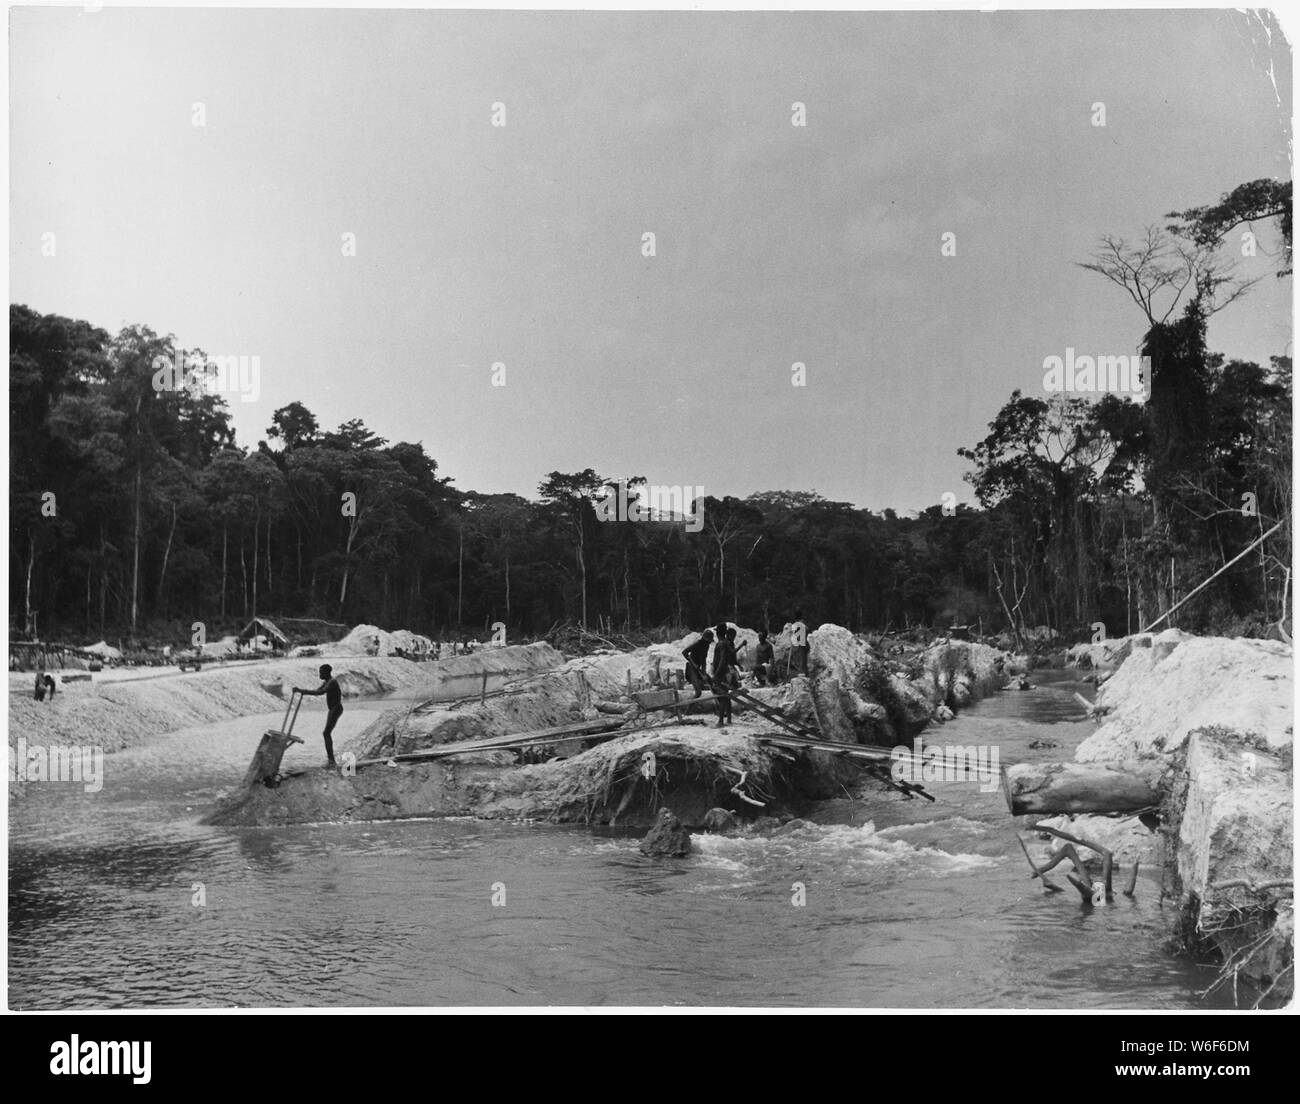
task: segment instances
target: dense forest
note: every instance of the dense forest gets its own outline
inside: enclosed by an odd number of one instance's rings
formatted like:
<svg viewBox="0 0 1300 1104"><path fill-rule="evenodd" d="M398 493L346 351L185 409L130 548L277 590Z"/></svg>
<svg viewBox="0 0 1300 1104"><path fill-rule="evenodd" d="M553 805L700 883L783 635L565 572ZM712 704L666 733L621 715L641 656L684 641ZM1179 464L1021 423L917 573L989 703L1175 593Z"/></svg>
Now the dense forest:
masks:
<svg viewBox="0 0 1300 1104"><path fill-rule="evenodd" d="M979 508L937 503L916 517L877 513L796 490L704 499L700 531L669 521L602 523L594 507L611 485L595 470L541 475L535 500L456 489L421 444L387 442L357 419L326 431L298 401L277 410L257 448L238 445L224 398L208 386L156 389L158 358L202 364L205 356L139 325L112 336L90 324L11 305L10 633L31 638L188 639L191 621L225 627L258 614L477 634L501 620L513 636L541 634L565 620L627 628L708 624L724 615L745 624L779 626L801 608L809 619L880 631L964 623L1018 635L1042 626L1082 639L1101 621L1112 636L1144 628L1226 564L1229 570L1163 622L1195 630L1259 635L1290 623L1292 362L1276 356L1266 368L1209 351L1207 320L1249 290L1227 258L1257 227L1279 241L1277 277L1290 275L1290 184L1264 180L1243 185L1210 206L1174 213L1135 243L1107 237L1084 265L1130 296L1150 367L1147 401L1014 392L996 413L984 438L963 449Z"/></svg>

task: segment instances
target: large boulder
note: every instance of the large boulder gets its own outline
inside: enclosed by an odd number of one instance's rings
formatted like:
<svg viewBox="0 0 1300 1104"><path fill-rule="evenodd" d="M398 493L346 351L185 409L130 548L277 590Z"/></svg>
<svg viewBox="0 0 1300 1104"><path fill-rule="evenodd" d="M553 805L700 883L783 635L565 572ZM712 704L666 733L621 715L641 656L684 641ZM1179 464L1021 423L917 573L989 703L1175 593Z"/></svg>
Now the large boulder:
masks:
<svg viewBox="0 0 1300 1104"><path fill-rule="evenodd" d="M867 644L848 630L838 625L826 624L808 634L810 653L810 672L836 680L842 688L852 687L871 657L871 650Z"/></svg>

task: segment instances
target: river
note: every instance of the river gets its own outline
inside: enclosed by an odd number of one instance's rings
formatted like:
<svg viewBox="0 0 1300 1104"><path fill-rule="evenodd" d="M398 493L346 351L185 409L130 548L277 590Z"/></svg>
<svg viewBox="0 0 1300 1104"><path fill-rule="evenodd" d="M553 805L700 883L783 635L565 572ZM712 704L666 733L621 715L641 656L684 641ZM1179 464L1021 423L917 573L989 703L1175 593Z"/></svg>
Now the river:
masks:
<svg viewBox="0 0 1300 1104"><path fill-rule="evenodd" d="M278 714L185 730L106 758L102 791L86 794L76 783L10 785L9 1002L14 1009L295 1006L567 1005L847 1006L913 1008L1201 1008L1230 1006L1230 995L1200 998L1215 976L1160 948L1175 908L1159 904L1158 872L1143 872L1135 898L1084 909L1073 890L1050 896L1031 881L1000 792L985 793L973 782L934 784L935 804L882 792L877 801L829 803L822 812L836 823L797 828L771 838L696 837L697 852L683 861L641 857L636 838L578 828L459 820L233 829L198 825L218 792L239 782L263 729L278 726ZM934 743L998 745L1002 762L1069 756L1093 727L1070 695L1085 688L1065 672L1038 672L1035 690L995 694L926 736ZM319 759L319 717L305 709L299 728L309 743L293 750L305 764ZM350 703L344 721L360 727L388 702ZM1034 739L1053 740L1055 749L1030 750Z"/></svg>

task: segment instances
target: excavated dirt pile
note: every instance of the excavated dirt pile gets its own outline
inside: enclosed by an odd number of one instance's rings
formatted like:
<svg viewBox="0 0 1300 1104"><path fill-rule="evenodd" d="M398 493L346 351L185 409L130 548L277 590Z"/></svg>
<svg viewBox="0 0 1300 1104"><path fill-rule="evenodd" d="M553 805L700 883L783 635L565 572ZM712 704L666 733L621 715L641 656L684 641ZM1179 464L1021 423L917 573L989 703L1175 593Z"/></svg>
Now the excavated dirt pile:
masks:
<svg viewBox="0 0 1300 1104"><path fill-rule="evenodd" d="M30 695L10 693L9 722L11 740L22 735L35 744L97 744L113 752L181 728L272 712L283 707L290 686L318 686L317 659L235 663L183 674L173 670L155 676L124 681L75 682L63 685L52 703L36 703ZM342 660L334 664L345 697L398 692L417 686L422 677L421 665L401 659L373 657Z"/></svg>
<svg viewBox="0 0 1300 1104"><path fill-rule="evenodd" d="M337 751L364 764L352 779L314 771L236 794L211 818L211 823L245 824L409 816L464 815L649 826L665 804L690 827L701 827L710 809L723 808L745 817L785 812L864 780L851 761L820 751L774 749L749 738L775 729L772 722L737 700L733 725L720 731L713 727L714 707L708 703L672 713L640 712L631 695L681 684L683 649L695 640L693 636L624 653L605 650L568 659L545 643L478 653L449 662L475 666L501 661L513 666L492 689L465 684L465 671L443 679L434 697L412 699L382 716ZM753 696L830 741L887 745L913 735L949 705L963 704L1002 684L1003 653L982 645L942 643L900 662L877 655L862 637L828 624L809 634L809 673L768 688L745 681ZM517 751L477 751L435 761L394 759L454 742L517 735L601 720L634 724L638 730L603 742L560 733L542 754L558 756L545 763L524 763ZM775 638L778 670L783 668L790 635L788 627ZM750 656L758 634L737 626ZM457 685L470 692L457 701L449 696Z"/></svg>

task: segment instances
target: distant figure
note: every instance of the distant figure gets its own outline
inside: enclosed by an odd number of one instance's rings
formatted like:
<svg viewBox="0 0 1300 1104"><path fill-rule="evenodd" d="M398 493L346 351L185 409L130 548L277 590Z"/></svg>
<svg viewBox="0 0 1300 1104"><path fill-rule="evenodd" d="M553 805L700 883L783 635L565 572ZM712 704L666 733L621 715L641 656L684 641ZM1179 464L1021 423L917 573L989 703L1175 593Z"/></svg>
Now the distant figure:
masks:
<svg viewBox="0 0 1300 1104"><path fill-rule="evenodd" d="M55 694L56 684L54 679L43 670L39 670L36 674L34 696L36 701L44 701L48 692L51 703Z"/></svg>
<svg viewBox="0 0 1300 1104"><path fill-rule="evenodd" d="M324 743L327 753L327 766L336 766L332 741L332 732L342 714L341 688L336 678L332 674L332 667L326 663L319 668L319 675L323 683L316 691L295 687L295 692L311 696L326 695L327 718L323 734Z"/></svg>
<svg viewBox="0 0 1300 1104"><path fill-rule="evenodd" d="M706 629L695 643L686 648L682 653L687 662L686 672L688 680L695 689L695 698L700 697L708 681L705 669L709 648L713 641L713 634L711 630Z"/></svg>
<svg viewBox="0 0 1300 1104"><path fill-rule="evenodd" d="M169 663L171 656L171 645L164 645L162 648L162 656L164 663Z"/></svg>
<svg viewBox="0 0 1300 1104"><path fill-rule="evenodd" d="M759 631L758 642L755 653L753 672L757 682L760 686L768 684L769 677L773 674L772 669L774 662L774 650L766 631Z"/></svg>
<svg viewBox="0 0 1300 1104"><path fill-rule="evenodd" d="M791 627L791 640L790 669L792 674L808 675L808 662L810 650L807 640L807 629L802 610L796 610L795 620Z"/></svg>
<svg viewBox="0 0 1300 1104"><path fill-rule="evenodd" d="M442 646L441 641L433 642L433 658L435 662L440 660L441 656L441 648Z"/></svg>

